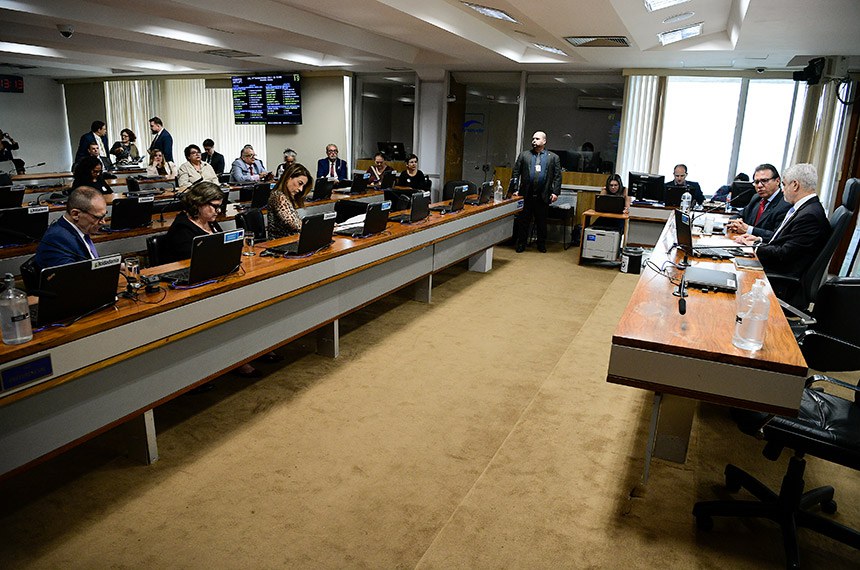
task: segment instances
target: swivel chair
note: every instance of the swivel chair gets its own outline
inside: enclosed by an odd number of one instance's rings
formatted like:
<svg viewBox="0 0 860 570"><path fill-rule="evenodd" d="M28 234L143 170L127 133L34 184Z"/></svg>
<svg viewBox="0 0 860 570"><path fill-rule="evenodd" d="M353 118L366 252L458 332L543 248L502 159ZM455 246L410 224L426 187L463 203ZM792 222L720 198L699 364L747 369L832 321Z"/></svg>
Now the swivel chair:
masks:
<svg viewBox="0 0 860 570"><path fill-rule="evenodd" d="M235 218L237 227L242 228L247 232L253 233L256 242L262 242L267 240L267 233L265 220L261 209L257 208L253 208L243 212L236 214Z"/></svg>
<svg viewBox="0 0 860 570"><path fill-rule="evenodd" d="M150 267L161 265L169 262L164 251L164 244L166 235L155 235L147 238L146 243L148 259Z"/></svg>

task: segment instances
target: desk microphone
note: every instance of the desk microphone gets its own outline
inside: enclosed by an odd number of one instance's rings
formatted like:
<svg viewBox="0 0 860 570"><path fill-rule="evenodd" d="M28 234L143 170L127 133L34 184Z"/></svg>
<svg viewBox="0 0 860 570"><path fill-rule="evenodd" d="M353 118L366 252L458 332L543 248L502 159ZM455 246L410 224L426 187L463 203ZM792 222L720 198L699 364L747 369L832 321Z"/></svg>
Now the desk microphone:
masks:
<svg viewBox="0 0 860 570"><path fill-rule="evenodd" d="M672 294L679 297L678 308L680 315L686 315L686 299L684 298L688 296L686 289L686 277L685 272L682 275L681 280L677 288Z"/></svg>

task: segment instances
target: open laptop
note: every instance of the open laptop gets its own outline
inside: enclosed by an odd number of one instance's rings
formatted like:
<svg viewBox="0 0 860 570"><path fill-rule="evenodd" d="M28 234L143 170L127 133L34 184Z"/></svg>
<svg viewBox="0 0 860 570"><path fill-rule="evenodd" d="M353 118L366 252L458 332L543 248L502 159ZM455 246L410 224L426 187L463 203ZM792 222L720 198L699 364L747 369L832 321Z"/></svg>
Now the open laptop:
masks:
<svg viewBox="0 0 860 570"><path fill-rule="evenodd" d="M354 224L345 225L334 232L335 234L351 237L360 237L367 236L381 232L386 229L388 221L388 214L391 208L391 201L384 201L382 202L370 203L366 205L366 209L363 220L359 220Z"/></svg>
<svg viewBox="0 0 860 570"><path fill-rule="evenodd" d="M114 200L111 205L111 211L110 226L101 226L100 231L115 232L146 227L152 224L154 197L150 196L148 197L141 197L118 199Z"/></svg>
<svg viewBox="0 0 860 570"><path fill-rule="evenodd" d="M435 211L444 214L456 212L462 210L464 206L466 198L469 192L468 185L462 185L454 188L454 194L450 205L442 205L429 207L431 211Z"/></svg>
<svg viewBox="0 0 860 570"><path fill-rule="evenodd" d="M385 173L382 178L379 185L379 189L390 189L394 187L397 178L397 174L394 170L390 170Z"/></svg>
<svg viewBox="0 0 860 570"><path fill-rule="evenodd" d="M349 187L339 188L337 192L351 194L359 194L367 192L367 186L369 179L369 173L357 173L353 175L352 183Z"/></svg>
<svg viewBox="0 0 860 570"><path fill-rule="evenodd" d="M419 222L427 218L430 214L429 204L430 204L430 191L417 191L412 194L411 201L410 210L408 214L401 214L390 218L390 221L401 223L412 223Z"/></svg>
<svg viewBox="0 0 860 570"><path fill-rule="evenodd" d="M5 208L14 208L21 207L22 205L25 192L25 188L18 188L16 189L9 186L0 187L0 209Z"/></svg>
<svg viewBox="0 0 860 570"><path fill-rule="evenodd" d="M0 209L0 247L26 244L38 241L42 238L48 226L49 210L48 206L33 206L31 207L21 207L5 209Z"/></svg>
<svg viewBox="0 0 860 570"><path fill-rule="evenodd" d="M333 243L332 236L336 218L334 211L306 216L302 221L302 226L298 241L283 245L268 248L266 252L287 256L300 256L315 252Z"/></svg>
<svg viewBox="0 0 860 570"><path fill-rule="evenodd" d="M315 202L330 199L335 185L335 181L324 178L317 178L314 185L312 196L305 199L306 202Z"/></svg>
<svg viewBox="0 0 860 570"><path fill-rule="evenodd" d="M601 195L599 194L595 196L595 211L601 213L623 214L626 203L626 197L622 195Z"/></svg>
<svg viewBox="0 0 860 570"><path fill-rule="evenodd" d="M680 207L682 199L684 193L690 191L686 185L681 186L673 185L665 188L664 193L664 205L668 207Z"/></svg>
<svg viewBox="0 0 860 570"><path fill-rule="evenodd" d="M160 188L150 188L142 189L140 185L140 180L138 177L130 176L126 178L127 190L126 194L130 197L144 197L155 196L163 194L164 190Z"/></svg>
<svg viewBox="0 0 860 570"><path fill-rule="evenodd" d="M272 188L270 183L266 182L267 183L259 183L254 186L252 191L250 209L256 209L267 207Z"/></svg>
<svg viewBox="0 0 860 570"><path fill-rule="evenodd" d="M32 293L38 297L38 304L31 307L31 317L38 327L76 319L112 305L116 302L121 264L121 255L85 260L69 264L41 269L38 290Z"/></svg>
<svg viewBox="0 0 860 570"><path fill-rule="evenodd" d="M163 273L158 276L160 280L170 283L174 287L195 285L219 278L233 272L240 266L244 237L244 229L237 229L229 231L215 233L208 235L194 237L192 244L192 253L189 267L178 270Z"/></svg>
<svg viewBox="0 0 860 570"><path fill-rule="evenodd" d="M477 199L469 199L465 200L465 204L474 205L480 205L488 203L492 200L494 190L492 184L492 180L481 184L479 190Z"/></svg>

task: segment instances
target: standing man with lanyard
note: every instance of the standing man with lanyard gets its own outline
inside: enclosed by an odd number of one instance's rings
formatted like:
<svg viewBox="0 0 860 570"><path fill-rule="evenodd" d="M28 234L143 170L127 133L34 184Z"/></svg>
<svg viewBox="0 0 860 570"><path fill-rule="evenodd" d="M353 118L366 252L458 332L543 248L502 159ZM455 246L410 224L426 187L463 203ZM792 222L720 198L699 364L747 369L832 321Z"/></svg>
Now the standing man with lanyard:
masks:
<svg viewBox="0 0 860 570"><path fill-rule="evenodd" d="M150 156L157 150L161 150L164 157L167 162L173 162L173 141L172 136L163 126L163 121L156 116L151 118L149 122L152 134L155 136L149 148Z"/></svg>
<svg viewBox="0 0 860 570"><path fill-rule="evenodd" d="M533 216L537 230L537 248L541 253L546 253L547 217L549 205L556 201L560 192L562 175L559 157L555 154L546 150L546 133L539 131L532 136L532 149L521 153L514 164L513 175L519 182L517 194L524 198L524 206L517 218L517 234L516 253L524 252L527 243L530 223Z"/></svg>

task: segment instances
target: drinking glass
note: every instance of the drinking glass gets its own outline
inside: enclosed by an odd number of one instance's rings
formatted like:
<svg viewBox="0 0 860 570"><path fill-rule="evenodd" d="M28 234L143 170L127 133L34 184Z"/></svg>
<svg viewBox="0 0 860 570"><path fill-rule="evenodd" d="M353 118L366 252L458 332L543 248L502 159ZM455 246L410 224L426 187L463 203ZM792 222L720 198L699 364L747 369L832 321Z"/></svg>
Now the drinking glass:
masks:
<svg viewBox="0 0 860 570"><path fill-rule="evenodd" d="M139 274L140 266L139 258L135 257L129 257L125 259L126 272L130 281L134 283L138 282L139 278Z"/></svg>
<svg viewBox="0 0 860 570"><path fill-rule="evenodd" d="M242 255L249 256L254 256L255 254L253 250L254 244L255 239L253 235L246 234L244 239L245 249Z"/></svg>

